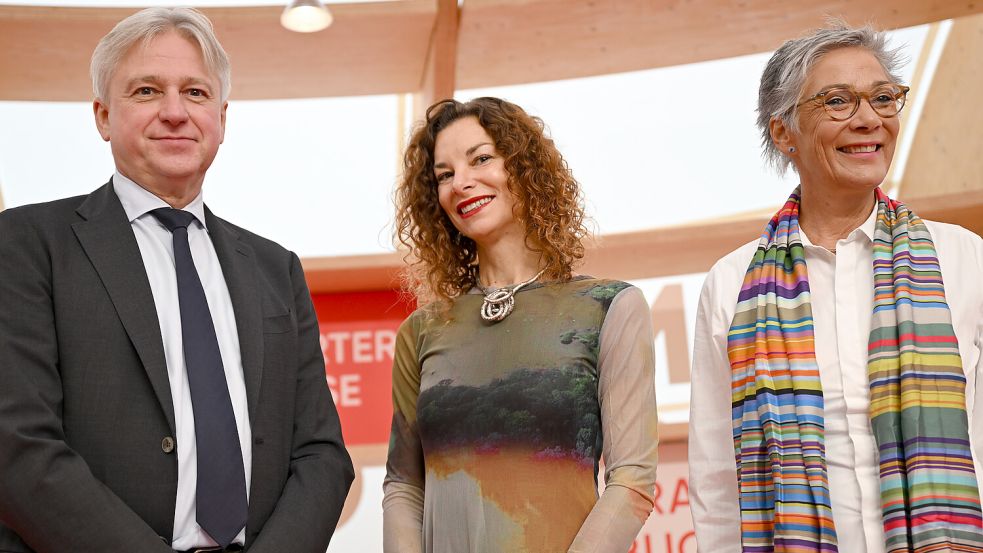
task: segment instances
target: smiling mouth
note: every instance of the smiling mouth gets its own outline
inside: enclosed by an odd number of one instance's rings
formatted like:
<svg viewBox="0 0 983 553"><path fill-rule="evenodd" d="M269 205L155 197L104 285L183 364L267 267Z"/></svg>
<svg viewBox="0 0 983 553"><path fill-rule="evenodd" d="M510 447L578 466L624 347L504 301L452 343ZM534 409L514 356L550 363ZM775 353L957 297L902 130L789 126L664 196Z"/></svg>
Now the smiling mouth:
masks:
<svg viewBox="0 0 983 553"><path fill-rule="evenodd" d="M466 218L475 213L481 208L491 202L495 198L492 196L484 196L466 203L459 204L457 211L461 216Z"/></svg>
<svg viewBox="0 0 983 553"><path fill-rule="evenodd" d="M866 145L845 146L843 147L837 148L839 151L850 154L863 153L872 153L881 149L883 147L879 144L868 144Z"/></svg>

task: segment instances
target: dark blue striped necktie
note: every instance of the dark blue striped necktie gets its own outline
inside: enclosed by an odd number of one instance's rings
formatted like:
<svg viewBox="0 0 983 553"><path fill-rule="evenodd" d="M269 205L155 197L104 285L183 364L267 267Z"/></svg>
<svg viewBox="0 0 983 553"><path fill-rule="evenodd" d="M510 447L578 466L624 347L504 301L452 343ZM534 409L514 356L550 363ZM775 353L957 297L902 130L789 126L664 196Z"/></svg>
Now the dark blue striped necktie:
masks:
<svg viewBox="0 0 983 553"><path fill-rule="evenodd" d="M172 232L184 354L194 414L197 454L196 521L221 546L227 546L245 525L247 516L247 504L244 468L237 427L214 326L203 288L192 257L188 237L188 227L196 218L190 212L168 208L159 208L150 213Z"/></svg>

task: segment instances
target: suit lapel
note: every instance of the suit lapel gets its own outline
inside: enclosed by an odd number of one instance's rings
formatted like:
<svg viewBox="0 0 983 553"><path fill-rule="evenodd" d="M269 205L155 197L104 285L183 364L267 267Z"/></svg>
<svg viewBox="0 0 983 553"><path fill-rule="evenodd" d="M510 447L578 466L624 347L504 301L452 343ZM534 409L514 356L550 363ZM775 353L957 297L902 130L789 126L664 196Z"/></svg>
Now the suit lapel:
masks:
<svg viewBox="0 0 983 553"><path fill-rule="evenodd" d="M236 322L250 420L254 421L262 378L263 343L262 320L262 293L252 248L241 239L237 230L226 222L216 217L206 208L206 222L211 240L215 248L230 295Z"/></svg>
<svg viewBox="0 0 983 553"><path fill-rule="evenodd" d="M159 402L164 410L172 433L175 428L173 407L158 317L145 267L129 222L110 182L90 195L76 211L85 220L71 225L84 251L97 272L113 303L119 317L142 363Z"/></svg>

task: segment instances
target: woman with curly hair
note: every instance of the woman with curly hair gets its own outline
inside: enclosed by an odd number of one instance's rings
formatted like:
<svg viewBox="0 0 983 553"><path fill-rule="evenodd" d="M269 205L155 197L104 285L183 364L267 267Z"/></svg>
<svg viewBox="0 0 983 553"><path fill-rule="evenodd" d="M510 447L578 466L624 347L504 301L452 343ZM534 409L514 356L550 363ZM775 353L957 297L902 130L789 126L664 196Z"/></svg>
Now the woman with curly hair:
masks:
<svg viewBox="0 0 983 553"><path fill-rule="evenodd" d="M573 265L584 256L584 216L579 187L540 121L513 104L496 98L479 98L466 103L448 100L433 105L406 150L403 176L396 193L396 235L410 251L409 285L422 305L398 331L393 370L394 413L384 492L384 541L386 552L627 552L653 506L657 441L652 330L648 306L639 290L625 283L573 274ZM598 499L597 474L603 454L606 488Z"/></svg>

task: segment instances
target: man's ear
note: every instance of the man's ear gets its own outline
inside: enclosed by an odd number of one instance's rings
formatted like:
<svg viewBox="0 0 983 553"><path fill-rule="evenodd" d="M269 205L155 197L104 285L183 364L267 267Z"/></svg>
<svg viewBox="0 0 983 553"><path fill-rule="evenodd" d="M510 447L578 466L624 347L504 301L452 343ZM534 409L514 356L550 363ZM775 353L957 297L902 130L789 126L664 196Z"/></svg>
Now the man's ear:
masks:
<svg viewBox="0 0 983 553"><path fill-rule="evenodd" d="M226 114L228 106L228 102L227 101L222 104L221 110L221 130L220 143L224 143L224 139L226 120Z"/></svg>
<svg viewBox="0 0 983 553"><path fill-rule="evenodd" d="M110 141L109 106L97 97L93 102L93 111L96 125L100 135L104 141Z"/></svg>
<svg viewBox="0 0 983 553"><path fill-rule="evenodd" d="M780 117L774 116L770 119L769 126L770 135L773 143L779 151L786 155L791 156L798 150L796 137Z"/></svg>

